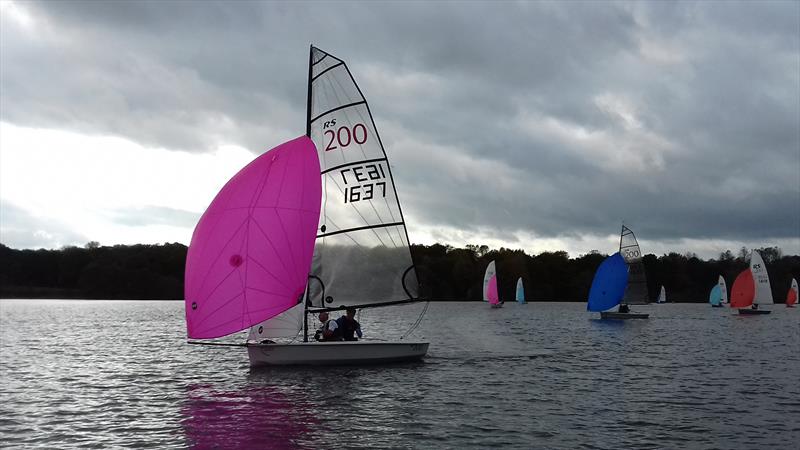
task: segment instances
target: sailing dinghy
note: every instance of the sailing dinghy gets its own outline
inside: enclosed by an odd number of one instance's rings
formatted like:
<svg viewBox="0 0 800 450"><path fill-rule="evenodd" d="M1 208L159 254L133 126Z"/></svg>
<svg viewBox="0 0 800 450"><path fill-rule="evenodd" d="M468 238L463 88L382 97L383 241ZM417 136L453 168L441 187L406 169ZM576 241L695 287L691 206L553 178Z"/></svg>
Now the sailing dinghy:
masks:
<svg viewBox="0 0 800 450"><path fill-rule="evenodd" d="M722 300L721 288L719 283L714 285L709 294L709 302L712 307L723 307Z"/></svg>
<svg viewBox="0 0 800 450"><path fill-rule="evenodd" d="M628 305L645 305L649 303L648 293L644 268L642 261L642 254L637 240L633 232L623 224L622 226L620 241L619 253L625 261L628 271L628 277L624 294L619 304L619 309L615 318L648 318L649 314L631 314Z"/></svg>
<svg viewBox="0 0 800 450"><path fill-rule="evenodd" d="M516 301L520 304L526 304L526 302L524 292L524 287L522 278L520 277L517 282L516 289Z"/></svg>
<svg viewBox="0 0 800 450"><path fill-rule="evenodd" d="M797 302L800 295L800 293L798 290L798 285L797 280L793 278L791 282L790 288L787 293L787 297L785 302L786 306L790 308L794 308L794 306Z"/></svg>
<svg viewBox="0 0 800 450"><path fill-rule="evenodd" d="M344 61L312 46L309 61L306 135L256 158L275 164L248 165L223 188L199 222L192 239L186 269L186 308L189 339L217 338L251 327L248 342L239 345L247 348L251 366L286 365L367 364L420 360L426 355L429 343L398 341L308 342L308 315L351 308L370 308L417 302L419 286L408 243L408 237L387 157L366 101ZM216 203L228 203L229 217L217 217ZM276 337L290 342L275 342ZM296 341L302 330L302 342Z"/></svg>
<svg viewBox="0 0 800 450"><path fill-rule="evenodd" d="M718 283L720 290L720 294L721 298L720 301L721 305L725 305L729 303L728 295L728 291L725 279L721 274L718 279Z"/></svg>
<svg viewBox="0 0 800 450"><path fill-rule="evenodd" d="M766 305L773 304L773 301L769 279L765 264L759 253L754 250L752 254L749 268L739 274L734 282L731 294L731 307L738 308L741 315L754 315L769 314L770 310L759 309L759 305Z"/></svg>
<svg viewBox="0 0 800 450"><path fill-rule="evenodd" d="M502 303L499 299L497 283L497 279L495 261L493 260L488 265L485 272L483 284L483 300L489 303L492 308L502 308Z"/></svg>
<svg viewBox="0 0 800 450"><path fill-rule="evenodd" d="M656 302L657 304L661 304L666 303L666 297L665 288L662 284L659 295Z"/></svg>
<svg viewBox="0 0 800 450"><path fill-rule="evenodd" d="M601 263L596 272L591 286L586 310L593 312L601 312L601 319L641 319L648 318L649 314L639 314L610 311L622 302L629 279L629 269L624 259L619 252L608 257Z"/></svg>

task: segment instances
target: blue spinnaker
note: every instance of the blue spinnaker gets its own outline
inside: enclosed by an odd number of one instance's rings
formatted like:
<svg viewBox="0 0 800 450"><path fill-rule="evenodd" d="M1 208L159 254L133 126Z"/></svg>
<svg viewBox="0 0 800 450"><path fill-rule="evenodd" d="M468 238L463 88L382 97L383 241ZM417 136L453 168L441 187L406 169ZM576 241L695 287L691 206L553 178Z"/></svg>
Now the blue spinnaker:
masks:
<svg viewBox="0 0 800 450"><path fill-rule="evenodd" d="M628 268L623 258L619 253L615 253L604 260L596 271L589 295L587 306L587 311L599 312L608 310L619 304L625 293L625 289L628 282Z"/></svg>
<svg viewBox="0 0 800 450"><path fill-rule="evenodd" d="M716 306L721 304L721 290L719 284L718 284L714 286L710 292L709 300L711 304Z"/></svg>

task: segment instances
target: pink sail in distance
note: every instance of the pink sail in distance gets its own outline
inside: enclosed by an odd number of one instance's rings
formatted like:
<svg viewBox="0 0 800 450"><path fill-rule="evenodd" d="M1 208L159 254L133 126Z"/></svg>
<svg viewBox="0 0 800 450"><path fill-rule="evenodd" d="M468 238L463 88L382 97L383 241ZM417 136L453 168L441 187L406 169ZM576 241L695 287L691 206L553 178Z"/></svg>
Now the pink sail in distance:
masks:
<svg viewBox="0 0 800 450"><path fill-rule="evenodd" d="M496 276L492 276L489 281L487 287L487 293L486 293L489 303L494 305L499 303L499 298L497 286L497 280Z"/></svg>
<svg viewBox="0 0 800 450"><path fill-rule="evenodd" d="M311 139L303 136L278 146L258 157L231 178L214 199L200 219L194 231L187 255L185 275L185 309L188 337L198 339L215 338L234 333L275 316L297 304L302 298L310 269L320 212L321 192L320 166L316 149Z"/></svg>

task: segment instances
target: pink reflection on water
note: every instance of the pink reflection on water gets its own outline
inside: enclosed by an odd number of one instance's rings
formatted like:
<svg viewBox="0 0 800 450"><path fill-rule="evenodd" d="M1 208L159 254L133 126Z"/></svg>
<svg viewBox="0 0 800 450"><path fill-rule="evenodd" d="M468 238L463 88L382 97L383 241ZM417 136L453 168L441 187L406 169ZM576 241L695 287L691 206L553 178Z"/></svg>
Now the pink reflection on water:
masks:
<svg viewBox="0 0 800 450"><path fill-rule="evenodd" d="M189 385L186 394L186 400L181 410L181 424L186 436L187 444L192 449L292 449L309 446L312 438L307 434L315 429L314 408L297 395L275 387L263 386L249 386L239 390L230 391L216 390L213 385Z"/></svg>

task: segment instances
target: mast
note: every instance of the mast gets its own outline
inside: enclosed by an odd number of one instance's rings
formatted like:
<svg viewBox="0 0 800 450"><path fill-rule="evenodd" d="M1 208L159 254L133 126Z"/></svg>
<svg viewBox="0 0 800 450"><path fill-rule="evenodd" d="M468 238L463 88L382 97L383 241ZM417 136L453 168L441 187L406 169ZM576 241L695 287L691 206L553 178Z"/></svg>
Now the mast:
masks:
<svg viewBox="0 0 800 450"><path fill-rule="evenodd" d="M309 56L307 90L307 100L306 131L306 136L310 138L311 136L311 112L312 100L311 96L312 86L312 75L313 53L313 44L311 44L309 51Z"/></svg>

